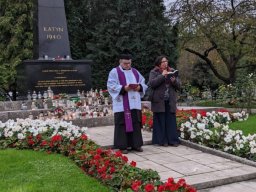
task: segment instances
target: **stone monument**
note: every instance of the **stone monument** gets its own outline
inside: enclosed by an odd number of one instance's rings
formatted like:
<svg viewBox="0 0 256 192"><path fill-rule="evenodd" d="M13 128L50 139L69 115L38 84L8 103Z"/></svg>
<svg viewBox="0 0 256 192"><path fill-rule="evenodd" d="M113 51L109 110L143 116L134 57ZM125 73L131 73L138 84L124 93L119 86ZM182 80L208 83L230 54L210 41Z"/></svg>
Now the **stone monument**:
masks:
<svg viewBox="0 0 256 192"><path fill-rule="evenodd" d="M18 77L17 81L19 92L26 94L27 91L45 91L50 87L55 94L64 93L75 94L79 90L87 90L91 89L91 68L92 60L73 60L71 56L67 25L65 13L64 0L39 0L35 1L34 24L34 49L33 51L34 59L24 61L23 64L18 67Z"/></svg>

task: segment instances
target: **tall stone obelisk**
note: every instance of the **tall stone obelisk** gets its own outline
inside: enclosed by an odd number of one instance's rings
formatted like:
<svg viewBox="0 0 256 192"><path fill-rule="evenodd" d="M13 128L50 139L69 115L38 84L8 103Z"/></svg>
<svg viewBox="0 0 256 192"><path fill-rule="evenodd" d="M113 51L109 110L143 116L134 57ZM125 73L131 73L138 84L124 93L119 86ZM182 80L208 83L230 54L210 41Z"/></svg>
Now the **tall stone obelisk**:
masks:
<svg viewBox="0 0 256 192"><path fill-rule="evenodd" d="M68 93L73 94L77 93L77 90L87 90L91 89L91 68L92 60L75 60L71 59L70 47L65 13L64 0L35 0L34 26L34 60L29 60L23 61L23 65L19 66L18 84L19 92L25 95L29 89L29 91L45 91L49 86L56 93Z"/></svg>
<svg viewBox="0 0 256 192"><path fill-rule="evenodd" d="M71 56L70 51L70 46L69 42L67 25L65 12L64 1L62 0L38 0L36 5L37 11L35 11L35 17L34 15L35 20L34 24L35 28L34 35L35 38L34 59L42 58L46 56L49 58L54 58L58 57L64 58L67 56Z"/></svg>

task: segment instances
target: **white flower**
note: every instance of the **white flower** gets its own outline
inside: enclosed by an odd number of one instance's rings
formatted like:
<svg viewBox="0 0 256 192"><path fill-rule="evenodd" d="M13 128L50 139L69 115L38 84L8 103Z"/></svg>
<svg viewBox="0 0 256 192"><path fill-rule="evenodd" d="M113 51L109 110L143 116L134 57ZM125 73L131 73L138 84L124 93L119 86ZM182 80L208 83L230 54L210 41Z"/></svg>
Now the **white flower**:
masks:
<svg viewBox="0 0 256 192"><path fill-rule="evenodd" d="M256 152L256 148L251 148L250 151L250 153L255 154Z"/></svg>
<svg viewBox="0 0 256 192"><path fill-rule="evenodd" d="M196 135L192 132L190 136L192 140L193 139L196 138Z"/></svg>
<svg viewBox="0 0 256 192"><path fill-rule="evenodd" d="M197 127L200 129L205 129L205 124L203 123L197 123Z"/></svg>
<svg viewBox="0 0 256 192"><path fill-rule="evenodd" d="M226 152L227 151L231 148L227 146L225 146L223 150Z"/></svg>
<svg viewBox="0 0 256 192"><path fill-rule="evenodd" d="M184 125L189 128L191 127L191 123L188 121L186 121Z"/></svg>
<svg viewBox="0 0 256 192"><path fill-rule="evenodd" d="M195 123L199 122L195 119L193 119L192 122L193 124L197 124Z"/></svg>
<svg viewBox="0 0 256 192"><path fill-rule="evenodd" d="M205 140L210 140L210 136L208 135L207 134L205 138L207 139Z"/></svg>
<svg viewBox="0 0 256 192"><path fill-rule="evenodd" d="M25 138L25 136L21 133L20 132L17 136L19 140L20 139L21 140Z"/></svg>
<svg viewBox="0 0 256 192"><path fill-rule="evenodd" d="M8 131L7 137L12 137L13 136L13 132L11 130L9 133Z"/></svg>
<svg viewBox="0 0 256 192"><path fill-rule="evenodd" d="M70 137L70 141L73 141L75 138L74 137Z"/></svg>
<svg viewBox="0 0 256 192"><path fill-rule="evenodd" d="M214 122L214 128L218 128L221 127L221 124L217 122Z"/></svg>

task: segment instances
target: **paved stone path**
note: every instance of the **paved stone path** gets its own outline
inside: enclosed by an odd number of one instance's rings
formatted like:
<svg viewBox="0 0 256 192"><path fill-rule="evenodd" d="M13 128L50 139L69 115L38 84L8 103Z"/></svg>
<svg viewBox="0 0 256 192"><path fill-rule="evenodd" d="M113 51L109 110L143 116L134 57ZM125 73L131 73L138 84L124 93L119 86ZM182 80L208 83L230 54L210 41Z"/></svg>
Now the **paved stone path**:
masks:
<svg viewBox="0 0 256 192"><path fill-rule="evenodd" d="M240 163L221 157L213 155L182 145L178 147L166 147L150 145L152 136L150 132L143 131L143 139L144 141L143 152L130 152L127 156L131 162L133 160L137 162L137 167L144 169L152 169L157 171L163 181L170 177L177 179L180 178L184 178L188 184L192 185L197 188L201 192L213 192L217 191L224 192L238 192L242 191L247 192L256 191L256 180L246 181L248 182L236 183L238 182L256 178L256 167L251 166ZM104 126L100 127L89 128L88 131L90 138L103 147L113 147L113 140L114 130L113 126ZM235 183L226 186L224 184ZM211 189L204 189L209 188Z"/></svg>

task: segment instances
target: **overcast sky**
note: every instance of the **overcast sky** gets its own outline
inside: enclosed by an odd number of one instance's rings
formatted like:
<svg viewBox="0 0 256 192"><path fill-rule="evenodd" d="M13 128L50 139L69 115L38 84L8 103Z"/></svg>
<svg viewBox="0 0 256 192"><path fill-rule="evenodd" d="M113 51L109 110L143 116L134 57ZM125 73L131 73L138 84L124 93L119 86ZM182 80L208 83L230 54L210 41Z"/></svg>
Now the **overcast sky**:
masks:
<svg viewBox="0 0 256 192"><path fill-rule="evenodd" d="M177 1L175 0L164 0L165 6L168 6L169 4L169 3Z"/></svg>

